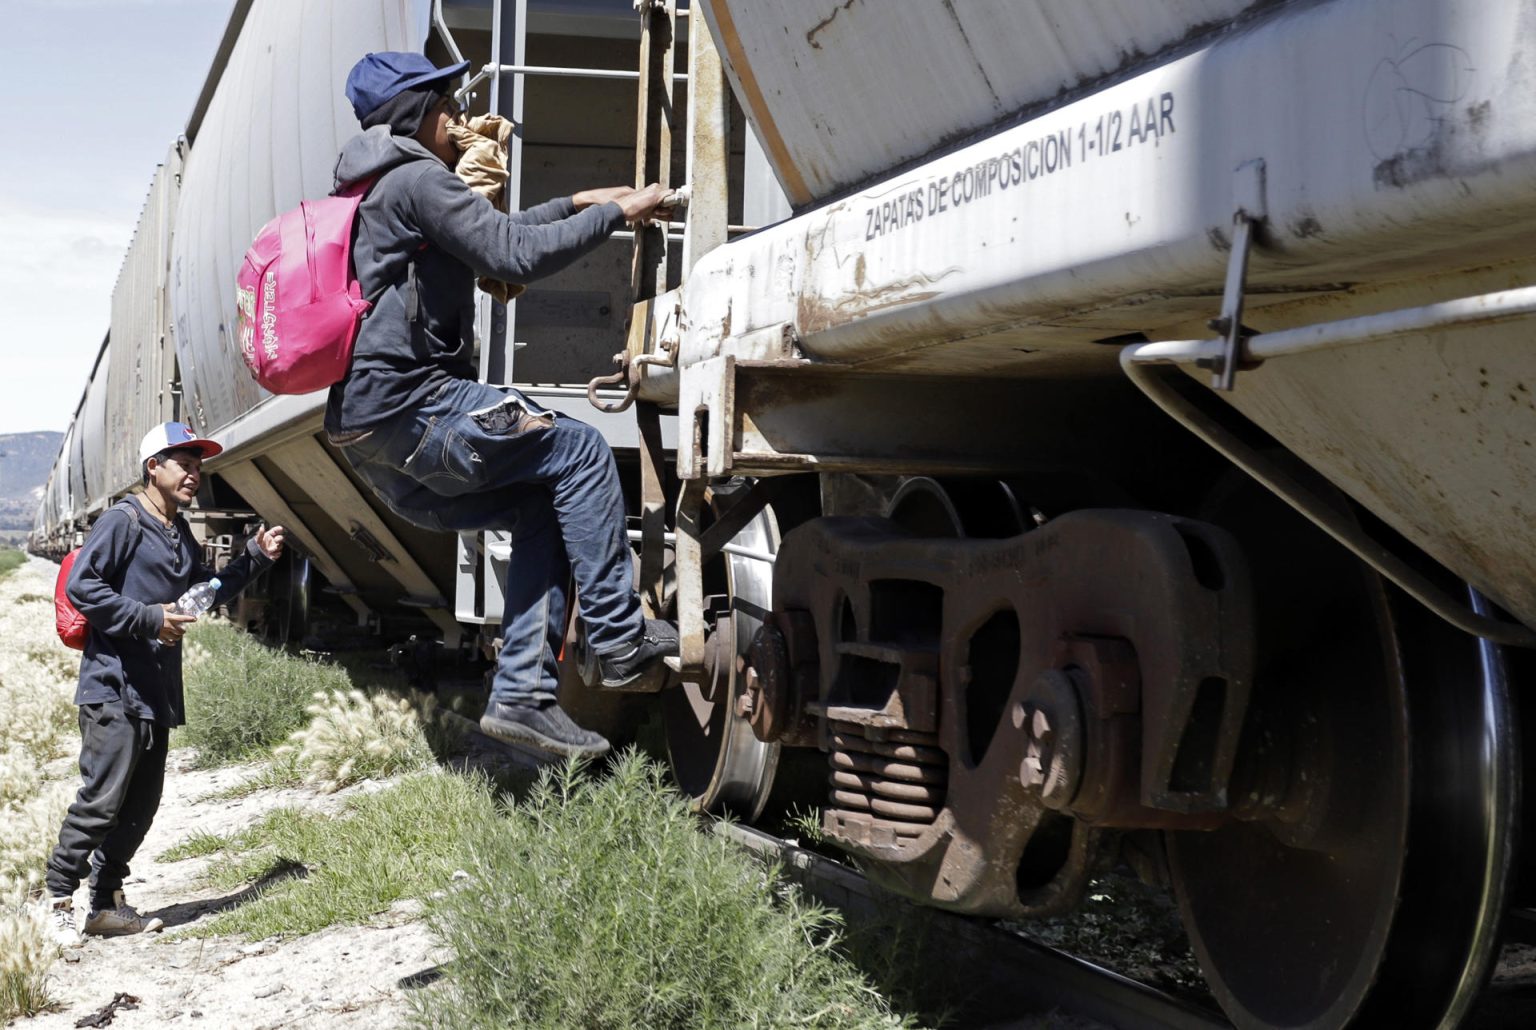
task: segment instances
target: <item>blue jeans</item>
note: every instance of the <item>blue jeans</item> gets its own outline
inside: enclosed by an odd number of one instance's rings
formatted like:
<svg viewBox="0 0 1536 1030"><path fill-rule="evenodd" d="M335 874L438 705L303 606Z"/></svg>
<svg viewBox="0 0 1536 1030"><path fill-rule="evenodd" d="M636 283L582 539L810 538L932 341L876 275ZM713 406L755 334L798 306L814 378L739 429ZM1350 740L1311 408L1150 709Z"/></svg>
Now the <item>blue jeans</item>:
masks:
<svg viewBox="0 0 1536 1030"><path fill-rule="evenodd" d="M624 504L612 452L598 431L584 423L543 410L515 390L457 378L443 385L425 403L342 450L354 468L391 510L415 525L441 531L507 530L513 546L504 591L503 644L492 688L491 699L502 703L554 700L559 678L557 661L565 629L567 577L574 575L580 613L592 650L599 655L628 649L643 632L644 622L633 584L632 557L627 541Z"/></svg>

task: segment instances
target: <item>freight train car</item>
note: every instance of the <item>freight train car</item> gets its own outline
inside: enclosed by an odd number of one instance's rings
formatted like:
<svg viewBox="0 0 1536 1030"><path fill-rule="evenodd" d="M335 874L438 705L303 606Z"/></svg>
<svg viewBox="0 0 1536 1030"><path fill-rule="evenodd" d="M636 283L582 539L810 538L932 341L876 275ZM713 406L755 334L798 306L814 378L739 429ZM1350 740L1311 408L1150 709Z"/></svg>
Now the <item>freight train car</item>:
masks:
<svg viewBox="0 0 1536 1030"><path fill-rule="evenodd" d="M341 90L349 67L365 52L390 49L424 50L441 64L462 57L495 70L466 90L472 111L496 111L521 123L511 150L510 204L532 203L583 187L631 180L639 33L633 7L622 0L499 3L416 0L238 1L188 125L157 174L114 294L112 323L59 456L33 534L33 549L58 556L76 544L98 514L139 481L131 446L152 424L179 417L223 441L226 451L205 467L207 484L193 514L212 547L232 547L258 517L290 527L296 545L268 583L257 584L242 615L284 638L354 626L368 633L418 632L455 646L500 623L499 571L509 559L504 539L458 540L410 527L374 500L319 431L325 396L273 397L258 388L229 342L236 318L234 273L257 229L276 213L329 191L337 152L358 126ZM487 382L515 382L549 408L588 415L622 454L636 445L632 421L601 416L586 401L586 383L621 347L632 294L630 232L529 290L510 308L482 300L477 323L478 362ZM743 177L745 123L733 134L734 181ZM751 196L779 195L761 160ZM686 160L680 136L676 163Z"/></svg>
<svg viewBox="0 0 1536 1030"><path fill-rule="evenodd" d="M1536 120L1529 118L1533 0L1072 0L907 4L820 0L645 0L638 45L607 40L618 13L592 3L447 5L439 18L421 5L304 4L378 28L294 54L268 5L239 10L187 147L166 281L184 414L231 439L205 503L214 516L255 512L290 525L332 596L386 634L424 611L445 637L494 634L494 570L516 559L495 536L440 540L416 533L376 506L317 435L318 400L259 397L229 346L234 256L269 213L322 189L349 116L337 105L331 127L272 115L337 83L355 53L388 45L471 52L491 104L513 111L528 83L521 181L611 161L612 178L688 185L686 226L671 237L659 229L518 301L514 334L488 306L481 323L484 378L561 384L540 394L604 425L631 474L640 587L649 613L678 619L682 654L650 682L678 782L703 807L754 816L775 796L821 807L826 837L892 890L956 912L1027 919L1072 908L1097 872L1118 861L1172 888L1212 991L1241 1027L1456 1026L1478 995L1521 881L1522 721L1513 695L1535 640L1536 357L1526 341L1536 309ZM578 124L536 122L532 63L640 69L624 112L593 93ZM43 524L98 503L85 436L118 394L91 386L61 458ZM571 697L593 674L577 630L565 668ZM622 344L619 371L591 380L585 413L572 386Z"/></svg>

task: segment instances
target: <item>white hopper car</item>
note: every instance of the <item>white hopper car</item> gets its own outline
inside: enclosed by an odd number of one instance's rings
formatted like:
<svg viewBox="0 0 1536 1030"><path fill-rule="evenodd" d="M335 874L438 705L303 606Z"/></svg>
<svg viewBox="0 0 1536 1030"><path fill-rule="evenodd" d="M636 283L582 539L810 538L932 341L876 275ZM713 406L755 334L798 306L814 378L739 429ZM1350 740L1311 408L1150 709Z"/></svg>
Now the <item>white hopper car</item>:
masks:
<svg viewBox="0 0 1536 1030"><path fill-rule="evenodd" d="M1022 918L1071 908L1095 873L1118 858L1172 887L1211 988L1236 1024L1256 1027L1457 1025L1486 979L1506 909L1521 899L1522 720L1513 694L1536 640L1536 353L1526 340L1536 311L1536 129L1531 88L1536 1L1518 0L1057 0L903 4L858 0L701 0L686 20L667 2L643 5L641 119L618 109L548 136L558 179L534 190L532 84L522 194L540 200L639 137L635 173L691 188L681 249L643 233L631 271L623 254L548 288L615 297L633 316L562 332L519 320L517 378L569 399L605 350L624 349L623 368L592 390L633 481L643 597L682 627L683 653L655 690L677 779L703 806L756 815L774 794L822 806L826 837L902 894L961 912ZM442 57L421 4L305 4L377 33L323 53L240 62L245 41L288 38L257 6L214 72L185 164L156 318L175 353L185 415L236 443L213 470L210 513L249 510L293 524L314 568L362 618L424 610L449 639L494 620L498 541L425 539L372 503L317 438L318 404L258 398L227 343L234 258L270 214L328 186L329 158L351 125L333 87L356 51L422 45ZM56 547L127 480L87 437L123 394L91 381L39 523ZM460 45L491 61L492 28L607 24L597 4L447 5ZM323 93L336 105L327 124L243 115ZM690 21L688 96L669 103L664 65ZM483 371L502 382L511 352L487 311ZM534 355L558 341L574 359L545 378ZM767 167L788 202L777 217L760 173ZM101 370L117 370L118 306ZM588 664L572 647L572 692Z"/></svg>

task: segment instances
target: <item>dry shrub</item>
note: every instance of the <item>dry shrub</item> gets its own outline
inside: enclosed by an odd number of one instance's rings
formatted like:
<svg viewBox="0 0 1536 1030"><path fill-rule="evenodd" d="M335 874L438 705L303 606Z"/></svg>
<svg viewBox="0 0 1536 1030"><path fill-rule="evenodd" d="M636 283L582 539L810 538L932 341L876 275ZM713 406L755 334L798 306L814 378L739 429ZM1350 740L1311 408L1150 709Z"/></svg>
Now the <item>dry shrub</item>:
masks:
<svg viewBox="0 0 1536 1030"><path fill-rule="evenodd" d="M312 719L305 728L294 733L277 754L279 758L291 755L304 782L328 793L364 779L381 778L425 767L433 758L422 719L430 714L432 700L428 697L418 704L397 695L383 693L370 695L355 689L315 692L314 702L306 709Z"/></svg>
<svg viewBox="0 0 1536 1030"><path fill-rule="evenodd" d="M29 796L11 798L0 804L0 822L5 828L0 837L0 894L37 889L41 885L45 863L56 841L66 810L74 792L72 783L64 781L46 782L37 777L32 773L33 793ZM0 760L0 774L8 791L24 781L24 776L10 771L11 752Z"/></svg>

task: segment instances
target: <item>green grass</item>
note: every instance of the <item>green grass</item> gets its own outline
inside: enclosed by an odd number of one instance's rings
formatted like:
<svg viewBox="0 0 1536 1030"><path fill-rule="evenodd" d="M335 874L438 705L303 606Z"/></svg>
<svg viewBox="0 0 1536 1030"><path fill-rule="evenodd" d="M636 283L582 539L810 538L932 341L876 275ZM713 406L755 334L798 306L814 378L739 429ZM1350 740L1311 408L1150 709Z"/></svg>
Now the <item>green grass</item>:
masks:
<svg viewBox="0 0 1536 1030"><path fill-rule="evenodd" d="M26 562L27 556L23 551L14 549L4 548L0 550L0 579L2 579Z"/></svg>
<svg viewBox="0 0 1536 1030"><path fill-rule="evenodd" d="M818 848L825 843L822 811L814 806L803 809L796 805L791 808L784 821L787 829L797 834L802 846L809 848Z"/></svg>
<svg viewBox="0 0 1536 1030"><path fill-rule="evenodd" d="M291 808L278 809L244 830L226 837L206 834L184 843L185 855L220 852L205 874L210 885L226 891L259 884L255 899L222 913L189 932L196 937L238 933L256 939L307 934L332 925L362 923L400 899L423 896L448 884L465 841L478 840L496 820L496 806L490 786L482 779L438 772L412 773L387 790L350 799L341 815L334 816Z"/></svg>
<svg viewBox="0 0 1536 1030"><path fill-rule="evenodd" d="M306 709L316 691L351 689L352 683L346 671L316 659L293 655L273 648L228 624L209 622L192 627L185 639L184 673L187 701L187 722L174 744L196 746L201 767L224 765L264 755L309 721Z"/></svg>
<svg viewBox="0 0 1536 1030"><path fill-rule="evenodd" d="M456 957L445 967L444 981L415 996L417 1023L426 1027L885 1027L905 1023L859 969L841 953L838 916L806 902L776 874L720 835L703 832L684 800L668 787L659 765L629 752L603 777L588 777L572 765L545 775L528 798L476 837L468 838L462 862L471 878L427 904L428 924Z"/></svg>
<svg viewBox="0 0 1536 1030"><path fill-rule="evenodd" d="M195 857L201 857L219 853L229 847L229 839L223 836L204 831L197 831L157 856L157 860L163 862L173 862Z"/></svg>
<svg viewBox="0 0 1536 1030"><path fill-rule="evenodd" d="M287 751L281 754L274 754L270 760L261 764L254 773L228 786L197 797L195 802L232 800L247 797L261 790L294 788L301 785L303 781L298 767L296 752Z"/></svg>

